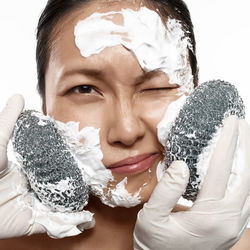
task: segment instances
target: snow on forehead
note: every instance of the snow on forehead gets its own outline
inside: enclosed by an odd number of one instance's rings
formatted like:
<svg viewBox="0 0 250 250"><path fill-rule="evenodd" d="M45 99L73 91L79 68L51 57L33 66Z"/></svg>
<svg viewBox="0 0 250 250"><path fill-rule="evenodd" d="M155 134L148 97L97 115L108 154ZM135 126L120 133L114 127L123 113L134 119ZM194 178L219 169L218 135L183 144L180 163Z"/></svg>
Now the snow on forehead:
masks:
<svg viewBox="0 0 250 250"><path fill-rule="evenodd" d="M156 12L145 7L142 7L137 11L130 9L123 9L120 11L112 11L104 13L94 13L90 16L78 22L74 29L75 43L83 57L88 57L101 52L106 48L121 45L130 50L137 59L143 70L147 72L157 70L165 72L169 78L169 83L181 85L181 91L188 92L193 89L193 80L191 68L189 62L188 49L192 49L188 36L186 37L181 24L178 20L169 18L165 25L160 17ZM123 22L117 24L117 14L122 16Z"/></svg>

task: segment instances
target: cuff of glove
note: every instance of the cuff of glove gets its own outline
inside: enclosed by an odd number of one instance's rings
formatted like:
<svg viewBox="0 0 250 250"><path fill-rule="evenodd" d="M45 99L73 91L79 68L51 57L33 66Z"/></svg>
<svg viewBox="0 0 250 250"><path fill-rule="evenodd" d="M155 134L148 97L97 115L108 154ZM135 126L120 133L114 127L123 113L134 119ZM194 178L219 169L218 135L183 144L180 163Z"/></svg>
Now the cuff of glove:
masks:
<svg viewBox="0 0 250 250"><path fill-rule="evenodd" d="M27 234L29 236L33 235L34 234L39 234L46 233L46 229L41 225L38 223L34 223L30 228Z"/></svg>
<svg viewBox="0 0 250 250"><path fill-rule="evenodd" d="M29 235L37 233L42 233L46 232L51 238L62 238L66 237L75 236L81 233L86 229L94 227L95 223L93 216L93 213L84 210L80 212L53 212L39 201L35 198L32 209L33 218L30 222L32 225Z"/></svg>

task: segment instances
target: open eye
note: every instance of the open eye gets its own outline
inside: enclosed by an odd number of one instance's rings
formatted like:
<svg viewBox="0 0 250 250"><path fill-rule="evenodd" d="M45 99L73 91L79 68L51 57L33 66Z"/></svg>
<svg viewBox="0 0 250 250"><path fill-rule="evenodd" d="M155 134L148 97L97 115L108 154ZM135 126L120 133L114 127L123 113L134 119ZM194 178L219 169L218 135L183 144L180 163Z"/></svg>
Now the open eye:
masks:
<svg viewBox="0 0 250 250"><path fill-rule="evenodd" d="M92 94L99 93L96 89L96 88L90 85L80 85L78 86L77 86L71 89L72 94L73 93L82 94Z"/></svg>

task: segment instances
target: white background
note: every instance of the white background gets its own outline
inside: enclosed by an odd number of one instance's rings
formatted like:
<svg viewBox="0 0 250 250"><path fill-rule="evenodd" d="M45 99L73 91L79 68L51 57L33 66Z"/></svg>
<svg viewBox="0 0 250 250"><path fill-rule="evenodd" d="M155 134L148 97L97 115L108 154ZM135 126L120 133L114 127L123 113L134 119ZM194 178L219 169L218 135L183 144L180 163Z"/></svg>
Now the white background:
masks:
<svg viewBox="0 0 250 250"><path fill-rule="evenodd" d="M189 7L194 25L197 43L197 54L200 70L200 82L215 79L222 79L231 82L237 86L245 102L247 115L247 120L250 121L250 48L250 0L185 0ZM0 106L1 109L9 96L17 92L24 95L26 102L26 108L33 108L39 110L41 105L40 98L36 91L36 85L37 81L36 74L35 51L36 41L35 37L37 21L42 10L46 3L46 0L17 0L5 1L1 0L0 17Z"/></svg>

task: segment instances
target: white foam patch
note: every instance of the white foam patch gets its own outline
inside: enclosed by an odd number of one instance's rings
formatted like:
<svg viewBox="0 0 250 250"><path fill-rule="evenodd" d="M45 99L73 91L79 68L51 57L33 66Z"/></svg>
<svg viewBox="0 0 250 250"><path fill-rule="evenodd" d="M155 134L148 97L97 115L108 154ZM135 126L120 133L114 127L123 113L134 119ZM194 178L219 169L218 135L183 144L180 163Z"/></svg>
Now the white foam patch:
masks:
<svg viewBox="0 0 250 250"><path fill-rule="evenodd" d="M45 228L48 235L53 238L61 238L70 236L74 236L79 234L82 232L76 227L80 224L85 223L85 226L91 227L94 226L93 213L84 210L80 212L69 213L65 212L55 212L51 211L49 207L46 206L39 201L34 194L28 191L27 179L25 175L22 171L20 165L13 163L9 162L9 177L12 182L9 188L9 192L5 194L10 198L7 200L15 200L16 202L15 206L18 211L24 211L24 213L28 213L27 211L29 208L32 212L32 216L28 222L31 226L35 223L39 223Z"/></svg>
<svg viewBox="0 0 250 250"><path fill-rule="evenodd" d="M156 171L157 181L159 182L162 178L165 172L166 167L165 164L165 159L161 161L158 163L158 165Z"/></svg>
<svg viewBox="0 0 250 250"><path fill-rule="evenodd" d="M157 134L159 142L165 147L168 137L170 130L175 120L179 113L187 98L187 96L183 95L175 101L170 104L167 109L162 119L157 126Z"/></svg>
<svg viewBox="0 0 250 250"><path fill-rule="evenodd" d="M166 143L167 142L169 133L171 128L181 109L185 103L187 96L183 95L175 101L170 104L167 109L162 119L157 126L157 133L159 142L165 147ZM157 167L157 177L158 183L160 180L163 176L166 170L165 159L162 159L164 160L160 162ZM177 204L190 207L192 206L192 202L187 200L182 197L181 197L177 203Z"/></svg>
<svg viewBox="0 0 250 250"><path fill-rule="evenodd" d="M93 227L95 223L93 219L94 214L90 212L85 210L78 212L71 213L63 212L52 212L48 207L43 204L35 197L30 197L29 201L32 212L33 217L29 221L30 224L37 223L41 224L46 230L48 235L53 238L62 238L70 236L74 236L81 233L77 226L81 224L85 223L86 228ZM19 204L24 201L20 200ZM25 202L25 206L27 206L27 202Z"/></svg>
<svg viewBox="0 0 250 250"><path fill-rule="evenodd" d="M187 96L183 95L182 96L177 99L177 100L173 102L168 106L162 119L158 124L157 127L157 134L159 142L165 147L168 137L171 128L175 120L178 115L180 110L184 104L186 100ZM156 172L158 182L160 181L164 174L166 170L165 159L164 159L158 164Z"/></svg>
<svg viewBox="0 0 250 250"><path fill-rule="evenodd" d="M181 86L180 90L180 94L187 92L188 94L193 88L193 79L192 72L189 61L189 53L188 49L192 49L189 39L184 33L182 25L178 20L169 18L165 25L160 17L156 12L145 7L141 7L137 12L131 9L123 9L117 12L113 11L105 13L95 13L85 19L78 22L74 29L75 39L75 43L83 57L88 57L92 55L98 54L106 48L121 45L130 50L137 59L142 69L147 72L157 70L165 72L168 75L170 84L177 84ZM114 20L117 15L123 16L123 24L119 25L115 24Z"/></svg>
<svg viewBox="0 0 250 250"><path fill-rule="evenodd" d="M126 187L127 181L127 177L125 177L121 182L116 185L116 189L114 190L111 189L110 192L111 202L116 206L127 207L127 208L136 206L137 205L140 203L140 193L141 189L140 189L133 195L133 199L131 199L131 194L127 192L125 185Z"/></svg>
<svg viewBox="0 0 250 250"><path fill-rule="evenodd" d="M64 123L57 121L55 121L58 127L65 139L74 157L78 164L78 166L82 173L84 179L90 187L92 192L101 199L102 202L107 205L112 207L119 206L131 207L140 204L140 197L138 192L133 195L128 192L125 187L125 180L124 180L117 184L115 188L108 187L109 182L115 181L111 171L104 166L102 162L103 156L100 146L100 141L99 134L100 130L92 127L86 127L79 131L79 123L73 122Z"/></svg>

